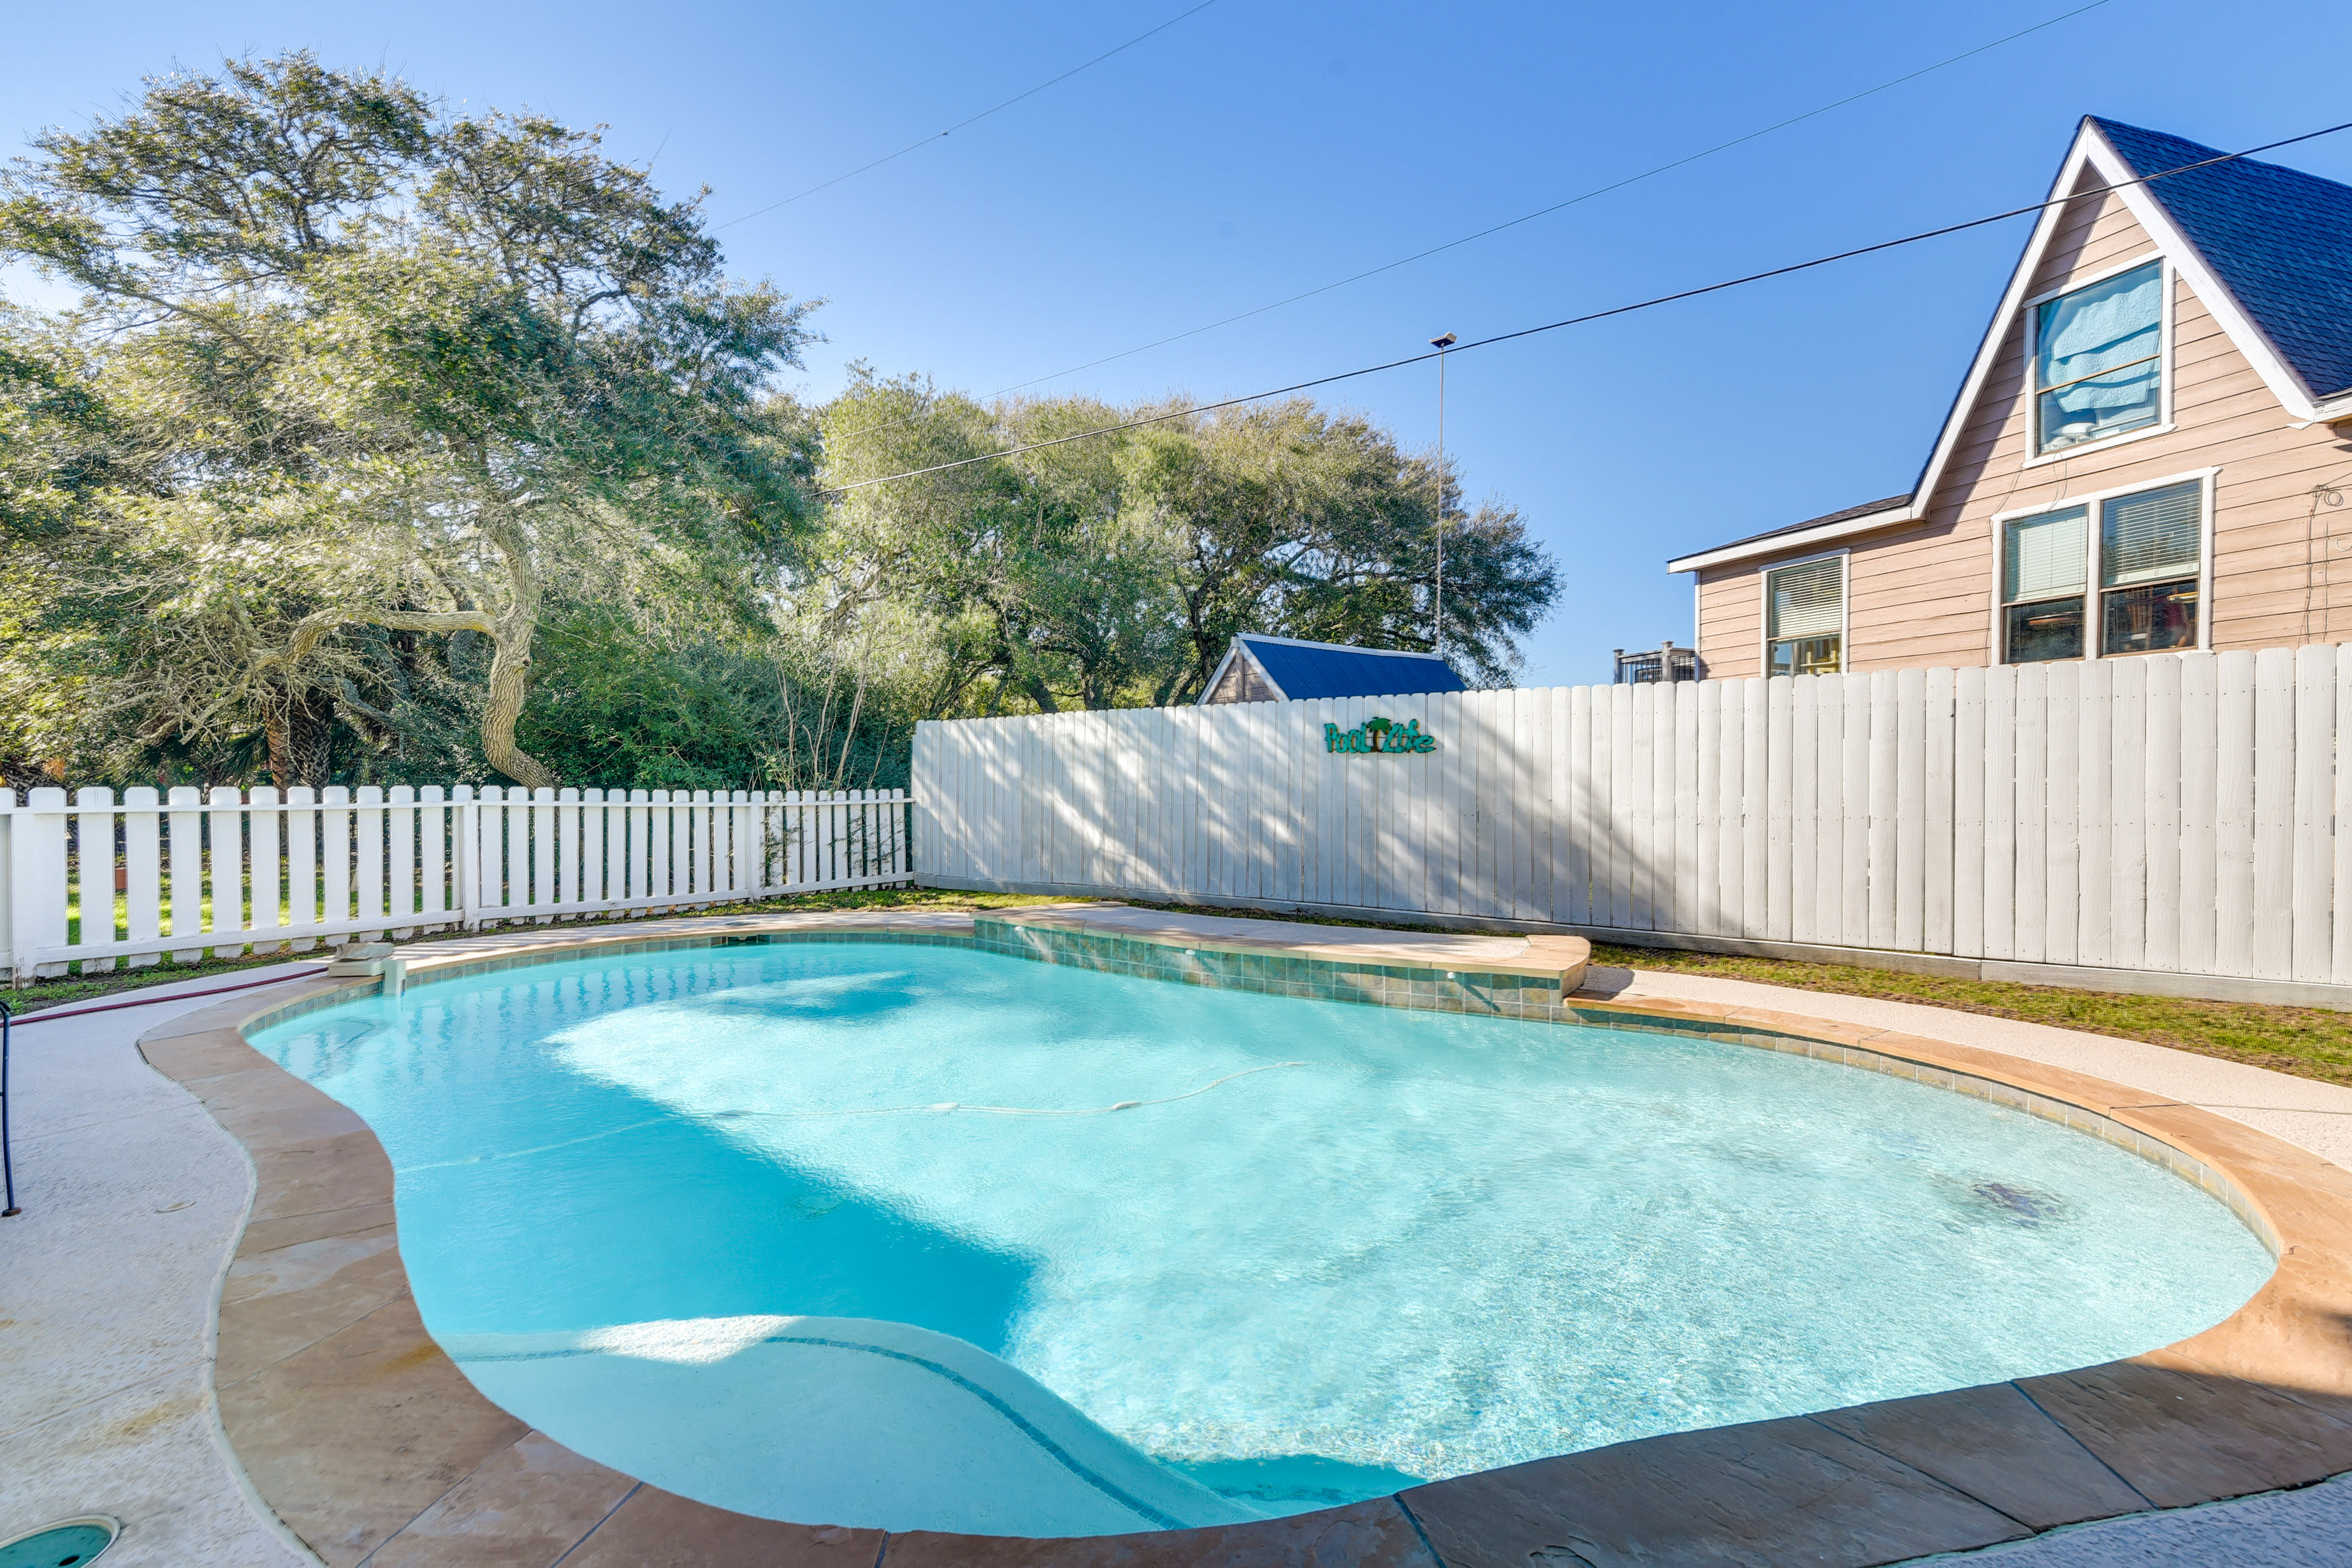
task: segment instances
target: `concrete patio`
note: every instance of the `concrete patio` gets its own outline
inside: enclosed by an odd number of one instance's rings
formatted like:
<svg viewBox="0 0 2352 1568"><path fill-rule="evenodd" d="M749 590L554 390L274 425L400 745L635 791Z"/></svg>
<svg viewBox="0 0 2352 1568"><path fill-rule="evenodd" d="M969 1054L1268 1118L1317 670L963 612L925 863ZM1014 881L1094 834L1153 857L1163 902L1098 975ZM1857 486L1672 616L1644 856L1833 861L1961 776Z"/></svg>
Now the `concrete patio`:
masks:
<svg viewBox="0 0 2352 1568"><path fill-rule="evenodd" d="M125 1524L109 1563L339 1563L851 1562L977 1561L982 1539L803 1530L748 1520L713 1531L709 1510L614 1475L522 1430L482 1433L483 1456L405 1504L415 1486L383 1476L362 1511L383 1521L310 1549L259 1494L216 1414L228 1390L305 1356L348 1322L406 1305L384 1194L352 1190L255 1214L256 1166L198 1099L141 1059L139 1037L208 1051L213 1018L254 1015L285 997L322 993L313 963L236 977L287 982L212 997L221 980L163 987L133 1006L38 1016L16 1037L16 1115L22 1216L0 1226L12 1333L0 1342L0 1537L74 1513L108 1512ZM2340 1166L2352 1163L2352 1090L2135 1043L1930 1008L1690 977L1592 969L1580 999L1725 1016L1740 1009L1807 1016L1866 1035L1883 1030L2130 1085L2297 1145ZM2352 1483L2338 1482L2063 1529L1982 1553L2005 1564L2072 1568L2110 1563L2333 1563L2352 1550ZM1451 1534L1368 1506L1286 1521L1246 1542L1232 1531L1044 1542L987 1542L987 1562L1466 1563L1489 1560ZM1179 917L1104 909L1102 929L1204 945L1346 952L1360 961L1563 971L1560 956L1514 937L1475 938ZM863 919L759 916L502 931L413 950L421 965L514 960L588 942L702 941L814 924L953 931L961 917ZM223 1285L232 1309L326 1291L338 1304L318 1334L262 1345L247 1327L221 1338ZM296 1156L349 1137L323 1122L274 1145ZM1560 1544L1560 1563L1629 1561L1591 1541ZM222 1111L218 1082L190 1081Z"/></svg>

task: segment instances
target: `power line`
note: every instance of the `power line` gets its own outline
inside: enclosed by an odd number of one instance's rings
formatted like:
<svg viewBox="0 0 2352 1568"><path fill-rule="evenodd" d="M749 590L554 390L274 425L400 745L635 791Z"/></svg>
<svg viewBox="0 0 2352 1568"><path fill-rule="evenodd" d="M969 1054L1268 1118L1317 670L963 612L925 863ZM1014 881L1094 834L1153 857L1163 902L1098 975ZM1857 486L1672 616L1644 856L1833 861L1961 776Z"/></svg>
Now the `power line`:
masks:
<svg viewBox="0 0 2352 1568"><path fill-rule="evenodd" d="M2329 127L2143 176L1874 244L1453 346L1305 381L1260 393L1234 397L906 471L826 488L821 494L835 495L1137 428L1213 411L1265 400L1426 362L1444 352L1457 353L1661 306L1979 227L2060 205L2350 130L2352 121Z"/></svg>
<svg viewBox="0 0 2352 1568"><path fill-rule="evenodd" d="M1884 92L2110 4L2111 0L2094 0L2042 22L1794 116L1470 234L1269 303L1123 351L998 389L988 395L992 399L1240 322L1410 265L1625 188ZM893 427L899 420L866 427L853 434Z"/></svg>
<svg viewBox="0 0 2352 1568"><path fill-rule="evenodd" d="M1025 90L922 139L818 184L714 226L714 230L731 226L788 205L896 160L1011 107L1143 42L1218 2L1202 0L1197 5L1121 44Z"/></svg>

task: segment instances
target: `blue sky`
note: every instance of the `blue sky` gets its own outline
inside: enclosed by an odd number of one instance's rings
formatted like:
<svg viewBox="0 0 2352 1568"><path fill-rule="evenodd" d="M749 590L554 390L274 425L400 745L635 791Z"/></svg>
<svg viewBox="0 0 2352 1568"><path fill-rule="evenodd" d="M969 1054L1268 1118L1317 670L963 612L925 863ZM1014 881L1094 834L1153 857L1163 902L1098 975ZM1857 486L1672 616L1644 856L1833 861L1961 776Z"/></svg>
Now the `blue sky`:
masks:
<svg viewBox="0 0 2352 1568"><path fill-rule="evenodd" d="M609 124L608 145L681 193L707 184L733 269L826 301L802 390L825 396L854 358L983 395L1294 295L1801 113L2070 10L2078 0L2005 0L1958 8L1840 4L1455 5L1221 0L1112 59L906 157L771 213L727 222L960 121L1182 12L1192 0L839 5L257 4L180 0L17 9L0 77L13 135L108 109L146 72L307 45L333 63L387 66L448 99ZM1181 390L1208 400L1408 354L1442 330L1473 339L2039 200L2080 114L2092 111L2236 149L2352 117L2315 62L2342 57L2352 22L2340 7L2298 3L2220 10L2179 0L2118 0L1833 112L1481 241L1243 322L1043 384L1123 399ZM1692 595L1667 556L1908 489L2025 235L2016 223L1453 359L1446 434L1472 495L1507 498L1563 562L1570 591L1528 648L1528 683L1605 681L1610 648L1690 639ZM1423 445L1435 437L1434 373L1415 366L1328 392ZM2279 154L2299 167L2352 181L2351 132Z"/></svg>

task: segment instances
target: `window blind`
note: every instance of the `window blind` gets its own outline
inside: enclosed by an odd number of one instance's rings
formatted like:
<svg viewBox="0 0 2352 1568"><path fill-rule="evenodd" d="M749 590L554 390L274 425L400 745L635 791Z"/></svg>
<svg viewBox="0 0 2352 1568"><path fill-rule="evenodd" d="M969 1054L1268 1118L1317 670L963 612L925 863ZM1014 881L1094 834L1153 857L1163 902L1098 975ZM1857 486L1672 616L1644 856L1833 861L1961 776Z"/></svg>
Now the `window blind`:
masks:
<svg viewBox="0 0 2352 1568"><path fill-rule="evenodd" d="M2082 593L2086 585L2087 514L2081 507L2012 521L2006 525L2004 573L2004 602L2025 602Z"/></svg>
<svg viewBox="0 0 2352 1568"><path fill-rule="evenodd" d="M1773 640L1835 635L1843 629L1843 558L1832 557L1773 571L1768 574L1768 638Z"/></svg>
<svg viewBox="0 0 2352 1568"><path fill-rule="evenodd" d="M2199 571L2202 526L2202 483L2193 482L2110 500L2103 506L2102 574L2104 585L2114 587L2192 576Z"/></svg>

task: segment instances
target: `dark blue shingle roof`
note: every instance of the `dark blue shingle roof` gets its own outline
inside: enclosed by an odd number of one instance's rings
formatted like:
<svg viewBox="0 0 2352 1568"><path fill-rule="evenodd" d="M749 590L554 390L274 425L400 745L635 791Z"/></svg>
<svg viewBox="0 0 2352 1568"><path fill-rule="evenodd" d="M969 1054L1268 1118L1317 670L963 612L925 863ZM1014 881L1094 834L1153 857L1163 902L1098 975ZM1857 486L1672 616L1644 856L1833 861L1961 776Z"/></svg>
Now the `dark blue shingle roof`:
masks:
<svg viewBox="0 0 2352 1568"><path fill-rule="evenodd" d="M1466 685L1445 661L1423 655L1292 643L1245 634L1239 639L1286 697L1294 700L1338 697L1363 697L1465 690Z"/></svg>
<svg viewBox="0 0 2352 1568"><path fill-rule="evenodd" d="M2238 159L2151 182L2145 188L2162 205L2217 275L2314 395L2323 397L2352 387L2352 187L2277 164ZM2218 150L2169 135L2094 117L2093 121L2137 174L2144 177L2224 155Z"/></svg>

